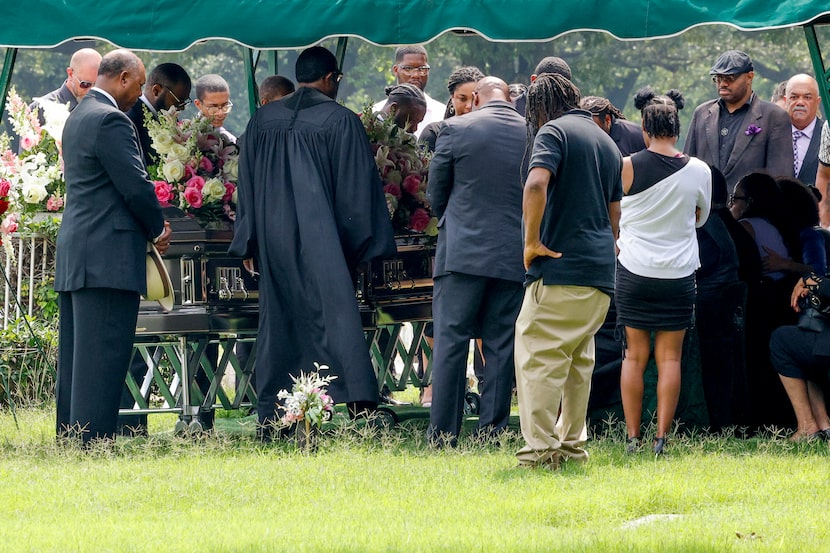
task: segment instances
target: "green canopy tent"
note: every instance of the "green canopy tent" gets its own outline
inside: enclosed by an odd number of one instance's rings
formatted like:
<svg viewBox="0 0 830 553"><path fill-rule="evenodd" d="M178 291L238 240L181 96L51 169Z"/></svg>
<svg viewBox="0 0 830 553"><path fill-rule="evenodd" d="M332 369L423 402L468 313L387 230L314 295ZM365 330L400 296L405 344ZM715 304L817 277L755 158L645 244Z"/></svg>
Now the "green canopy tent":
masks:
<svg viewBox="0 0 830 553"><path fill-rule="evenodd" d="M791 0L782 3L765 0L593 0L578 2L550 0L347 0L204 0L194 3L169 0L126 0L110 4L94 0L33 0L29 2L8 2L3 11L0 44L8 49L0 78L0 111L7 93L17 48L49 48L75 38L97 38L128 49L179 52L202 40L228 39L248 47L248 63L251 86L254 51L308 46L328 37L339 37L338 55L343 56L347 37L359 37L382 46L426 42L447 31L476 32L493 41L545 41L571 31L590 30L607 32L621 39L659 38L674 35L701 24L725 23L746 31L801 25L805 28L816 75L821 77L826 113L830 113L827 75L816 37L815 24L830 21L830 9L823 0ZM268 61L274 65L276 57L271 55Z"/></svg>

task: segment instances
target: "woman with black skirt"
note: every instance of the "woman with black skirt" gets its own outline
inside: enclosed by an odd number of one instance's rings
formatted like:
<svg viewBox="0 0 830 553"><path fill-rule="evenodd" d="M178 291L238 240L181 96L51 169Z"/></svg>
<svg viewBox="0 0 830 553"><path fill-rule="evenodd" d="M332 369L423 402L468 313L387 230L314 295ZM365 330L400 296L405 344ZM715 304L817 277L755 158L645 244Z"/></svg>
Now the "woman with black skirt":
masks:
<svg viewBox="0 0 830 553"><path fill-rule="evenodd" d="M617 244L619 249L615 300L618 312L618 324L624 327L624 356L621 375L621 392L628 437L627 452L632 453L640 447L644 372L649 358L651 333L655 332L654 353L658 372L657 395L657 430L652 449L657 456L663 453L667 435L670 431L680 392L682 346L686 330L692 326L695 300L695 271L700 266L695 228L703 225L709 215L711 196L711 172L706 163L677 151L676 144L680 132L678 112L684 105L682 95L674 90L658 97L648 86L635 95L635 106L642 112L642 122L647 149L624 158L622 174L624 196L621 201L620 235Z"/></svg>

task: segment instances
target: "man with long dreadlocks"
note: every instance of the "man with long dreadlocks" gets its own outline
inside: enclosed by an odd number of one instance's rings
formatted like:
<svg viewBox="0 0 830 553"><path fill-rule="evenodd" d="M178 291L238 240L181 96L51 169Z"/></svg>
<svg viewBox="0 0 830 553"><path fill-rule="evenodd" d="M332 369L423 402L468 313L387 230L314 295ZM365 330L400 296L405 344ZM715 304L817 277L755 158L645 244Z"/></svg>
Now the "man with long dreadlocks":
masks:
<svg viewBox="0 0 830 553"><path fill-rule="evenodd" d="M540 74L529 88L526 117L530 135L534 143L523 194L525 289L523 304L516 323L515 358L521 429L525 444L517 454L520 467L540 467L555 470L564 458L585 462L589 455L582 447L587 439L586 414L594 361L594 335L604 320L615 285L615 247L620 211L622 158L613 140L594 123L589 112L579 109L580 94L576 86L560 74Z"/></svg>
<svg viewBox="0 0 830 553"><path fill-rule="evenodd" d="M601 128L614 140L623 156L627 156L647 148L644 141L642 127L626 119L622 112L606 98L595 96L585 96L580 103L580 107L590 112L596 124Z"/></svg>

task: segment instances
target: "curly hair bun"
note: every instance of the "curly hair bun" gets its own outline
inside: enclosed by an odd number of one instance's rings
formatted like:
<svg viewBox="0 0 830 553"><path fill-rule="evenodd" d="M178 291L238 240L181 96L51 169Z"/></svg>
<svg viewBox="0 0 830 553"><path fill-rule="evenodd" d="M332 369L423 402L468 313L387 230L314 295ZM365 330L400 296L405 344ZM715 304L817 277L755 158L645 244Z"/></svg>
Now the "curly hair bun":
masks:
<svg viewBox="0 0 830 553"><path fill-rule="evenodd" d="M649 85L637 91L634 97L634 104L636 109L641 111L645 107L647 106L649 102L655 98L655 94L653 89Z"/></svg>
<svg viewBox="0 0 830 553"><path fill-rule="evenodd" d="M669 98L673 100L678 110L682 110L685 104L685 100L681 92L675 89L670 89L666 94Z"/></svg>

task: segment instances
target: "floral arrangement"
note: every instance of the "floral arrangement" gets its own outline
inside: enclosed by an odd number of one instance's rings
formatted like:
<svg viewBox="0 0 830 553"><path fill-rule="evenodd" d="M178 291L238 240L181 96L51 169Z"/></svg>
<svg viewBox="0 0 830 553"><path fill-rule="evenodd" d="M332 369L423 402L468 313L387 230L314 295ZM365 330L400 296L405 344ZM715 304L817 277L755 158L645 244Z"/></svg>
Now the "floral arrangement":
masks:
<svg viewBox="0 0 830 553"><path fill-rule="evenodd" d="M746 136L751 136L759 134L762 130L762 128L756 125L752 124L750 124L744 132Z"/></svg>
<svg viewBox="0 0 830 553"><path fill-rule="evenodd" d="M329 383L338 377L334 375L321 376L319 372L330 369L327 365L321 365L315 362L316 371L308 373L300 372L299 377L291 377L294 382L290 393L283 389L277 394L277 398L284 401L284 406L278 406L286 412L281 418L282 425L290 426L304 421L306 435L308 435L312 426L319 428L322 423L331 419L334 408L334 401L327 393L326 388Z"/></svg>
<svg viewBox="0 0 830 553"><path fill-rule="evenodd" d="M238 148L212 127L209 119L198 117L193 119L178 121L176 108L160 111L157 118L145 110L145 122L158 158L157 163L148 168L151 177L154 181L156 194L163 207L174 206L196 218L204 226L212 221L235 220L236 184L238 176Z"/></svg>
<svg viewBox="0 0 830 553"><path fill-rule="evenodd" d="M0 139L0 194L8 203L8 213L0 224L0 233L7 234L28 228L33 221L35 214L40 212L57 213L63 210L65 199L65 186L61 146L63 128L69 113L68 106L57 102L43 101L38 103L38 108L42 111L45 123L41 125L36 108L32 110L12 88L7 96L7 107L14 132L20 137L20 150L16 153L11 147L11 138L4 133Z"/></svg>
<svg viewBox="0 0 830 553"><path fill-rule="evenodd" d="M372 105L364 107L361 119L366 130L383 184L387 205L396 235L407 234L412 232L425 233L430 237L438 236L437 219L432 215L426 195L429 155L414 135L405 131L397 126L392 117L383 117L372 111Z"/></svg>

